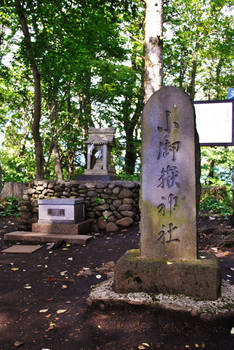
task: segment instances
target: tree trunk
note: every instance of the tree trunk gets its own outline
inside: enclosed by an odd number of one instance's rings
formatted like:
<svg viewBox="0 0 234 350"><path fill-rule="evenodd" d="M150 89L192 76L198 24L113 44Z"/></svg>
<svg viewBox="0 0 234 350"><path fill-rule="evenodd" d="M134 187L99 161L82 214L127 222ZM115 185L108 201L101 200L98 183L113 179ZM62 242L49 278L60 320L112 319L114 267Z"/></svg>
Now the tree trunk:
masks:
<svg viewBox="0 0 234 350"><path fill-rule="evenodd" d="M145 26L145 75L144 84L145 94L145 98L144 102L146 103L152 94L160 88L161 88L163 79L163 59L162 48L163 40L162 42L163 30L163 0L145 0L146 5Z"/></svg>
<svg viewBox="0 0 234 350"><path fill-rule="evenodd" d="M43 147L42 142L40 134L41 106L41 84L40 73L38 68L36 62L29 31L26 18L23 11L23 6L20 0L16 0L15 3L17 13L19 17L20 24L22 29L26 46L26 51L29 62L33 73L34 85L34 107L33 114L32 131L35 148L35 153L36 167L35 178L38 180L44 178L44 168Z"/></svg>
<svg viewBox="0 0 234 350"><path fill-rule="evenodd" d="M56 180L63 180L62 169L60 159L59 149L56 141L53 146L52 154L53 154L54 163L54 167L56 176Z"/></svg>
<svg viewBox="0 0 234 350"><path fill-rule="evenodd" d="M125 164L125 172L128 174L134 174L135 166L137 155L133 132L134 128L130 128L132 129L125 130L126 136L126 145Z"/></svg>
<svg viewBox="0 0 234 350"><path fill-rule="evenodd" d="M192 65L192 69L191 73L190 84L188 90L188 92L192 100L193 101L195 97L195 86L196 82L197 66L197 59L199 47L200 46L197 40L196 42L193 56Z"/></svg>

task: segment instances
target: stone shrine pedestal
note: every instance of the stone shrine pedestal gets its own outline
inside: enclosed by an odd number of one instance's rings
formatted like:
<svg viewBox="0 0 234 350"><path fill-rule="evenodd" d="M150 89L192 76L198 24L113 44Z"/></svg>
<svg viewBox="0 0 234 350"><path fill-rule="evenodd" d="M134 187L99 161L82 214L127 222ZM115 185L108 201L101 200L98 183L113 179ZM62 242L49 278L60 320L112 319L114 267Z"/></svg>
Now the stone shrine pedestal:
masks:
<svg viewBox="0 0 234 350"><path fill-rule="evenodd" d="M199 258L197 244L196 209L195 122L194 109L190 99L182 90L172 87L167 87L159 90L148 101L144 109L142 125L142 162L141 195L140 201L141 217L140 231L141 235L140 250L128 251L116 264L114 279L114 290L121 293L138 292L175 294L183 294L201 299L212 300L216 299L220 296L221 278L220 267L216 256Z"/></svg>

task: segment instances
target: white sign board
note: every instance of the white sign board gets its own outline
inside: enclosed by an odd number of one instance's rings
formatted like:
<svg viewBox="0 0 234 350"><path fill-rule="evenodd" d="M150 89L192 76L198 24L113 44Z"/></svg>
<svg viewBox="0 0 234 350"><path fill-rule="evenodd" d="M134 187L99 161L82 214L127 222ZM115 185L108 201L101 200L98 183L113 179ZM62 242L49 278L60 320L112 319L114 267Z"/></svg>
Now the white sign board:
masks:
<svg viewBox="0 0 234 350"><path fill-rule="evenodd" d="M194 104L196 115L196 125L199 136L200 144L233 144L233 101L216 101L214 102L194 102Z"/></svg>

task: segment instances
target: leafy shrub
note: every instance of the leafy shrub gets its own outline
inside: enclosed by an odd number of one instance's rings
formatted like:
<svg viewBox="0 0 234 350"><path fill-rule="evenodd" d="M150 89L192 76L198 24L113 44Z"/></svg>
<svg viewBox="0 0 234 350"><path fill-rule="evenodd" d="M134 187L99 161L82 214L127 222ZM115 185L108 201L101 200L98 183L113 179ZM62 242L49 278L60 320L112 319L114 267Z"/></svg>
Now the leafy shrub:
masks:
<svg viewBox="0 0 234 350"><path fill-rule="evenodd" d="M20 211L20 201L13 197L8 197L5 199L0 201L0 217L4 217L9 216L17 217L20 216L21 212Z"/></svg>
<svg viewBox="0 0 234 350"><path fill-rule="evenodd" d="M232 204L231 191L230 187L221 186L221 187L215 186L217 187L203 188L202 190L200 202L200 213L204 215L215 215L213 214L225 216L230 215L231 215L233 210L232 208Z"/></svg>

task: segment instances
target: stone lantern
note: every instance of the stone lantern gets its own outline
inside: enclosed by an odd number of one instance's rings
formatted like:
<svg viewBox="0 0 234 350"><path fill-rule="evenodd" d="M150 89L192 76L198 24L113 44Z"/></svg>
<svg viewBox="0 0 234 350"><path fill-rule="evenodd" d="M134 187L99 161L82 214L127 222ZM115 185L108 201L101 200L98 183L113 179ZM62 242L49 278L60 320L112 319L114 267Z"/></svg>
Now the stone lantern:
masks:
<svg viewBox="0 0 234 350"><path fill-rule="evenodd" d="M111 150L115 143L114 136L115 132L115 128L99 128L101 129L93 128L89 128L88 134L89 134L88 140L85 142L88 148L87 151L87 168L85 171L85 177L91 179L97 179L110 180L115 178L115 168L113 164L111 164Z"/></svg>

